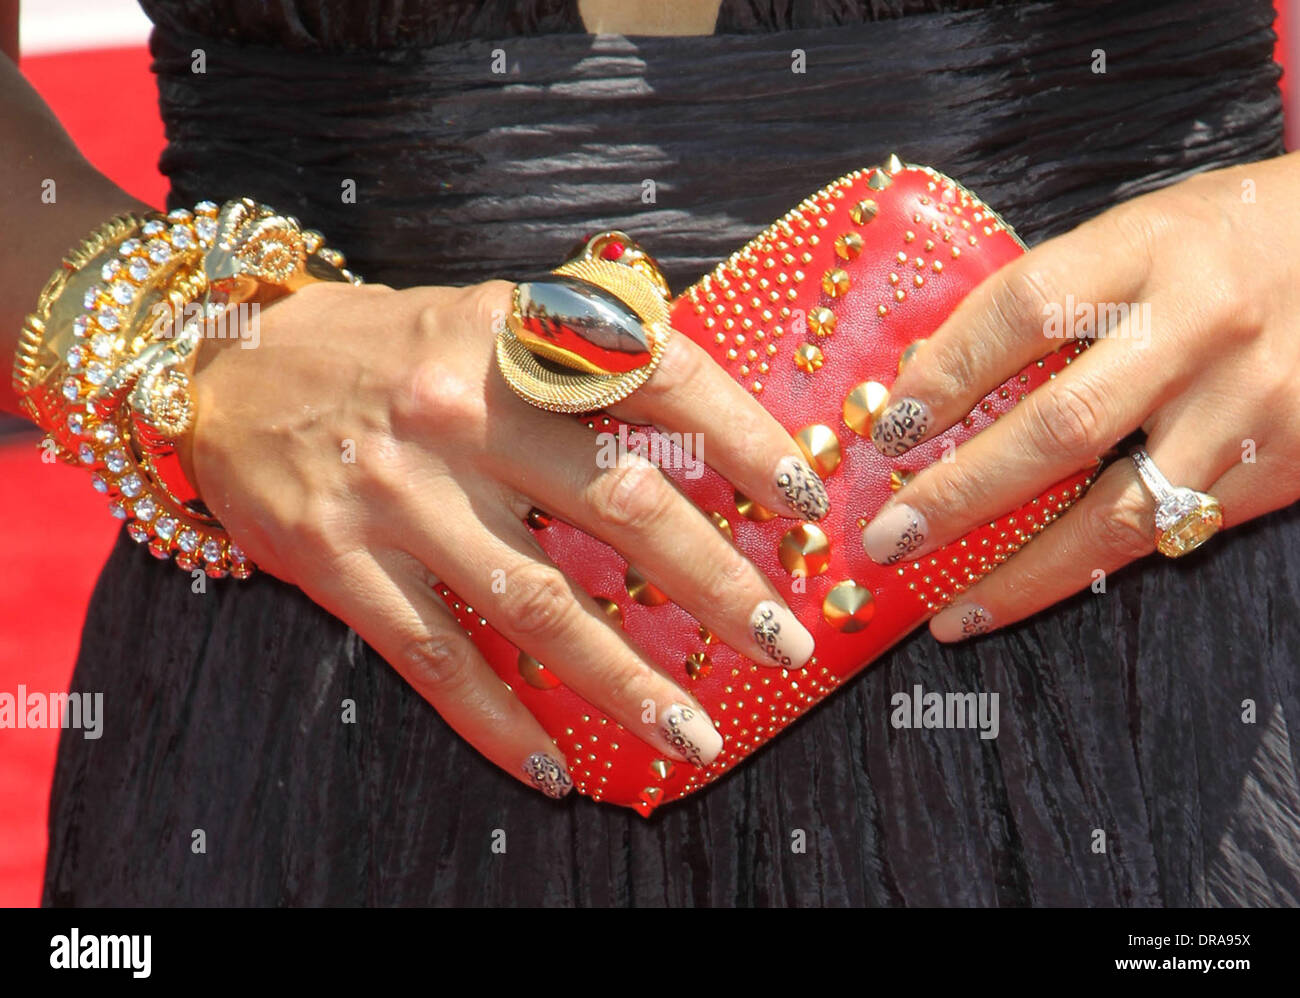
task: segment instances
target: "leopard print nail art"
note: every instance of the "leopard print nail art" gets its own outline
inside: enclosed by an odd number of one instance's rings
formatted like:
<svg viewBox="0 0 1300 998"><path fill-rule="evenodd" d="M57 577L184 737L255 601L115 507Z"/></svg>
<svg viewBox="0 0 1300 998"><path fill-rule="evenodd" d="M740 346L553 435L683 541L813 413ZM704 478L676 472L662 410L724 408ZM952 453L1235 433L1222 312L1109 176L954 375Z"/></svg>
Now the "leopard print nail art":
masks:
<svg viewBox="0 0 1300 998"><path fill-rule="evenodd" d="M826 490L821 478L799 460L786 457L780 462L777 469L776 484L785 497L786 503L795 514L807 520L821 520L830 509Z"/></svg>
<svg viewBox="0 0 1300 998"><path fill-rule="evenodd" d="M556 760L544 753L531 754L523 765L523 769L538 789L548 796L557 799L564 797L574 788L571 776Z"/></svg>
<svg viewBox="0 0 1300 998"><path fill-rule="evenodd" d="M904 398L893 403L876 419L872 429L872 443L884 456L898 456L920 443L928 432L930 417L928 408L916 399Z"/></svg>

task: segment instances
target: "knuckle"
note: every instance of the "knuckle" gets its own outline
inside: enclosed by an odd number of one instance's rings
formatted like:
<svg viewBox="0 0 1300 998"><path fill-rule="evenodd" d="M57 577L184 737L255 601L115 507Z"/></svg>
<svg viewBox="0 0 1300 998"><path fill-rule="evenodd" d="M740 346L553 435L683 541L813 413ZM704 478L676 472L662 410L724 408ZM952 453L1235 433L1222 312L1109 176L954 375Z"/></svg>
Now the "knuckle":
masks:
<svg viewBox="0 0 1300 998"><path fill-rule="evenodd" d="M1042 267L1025 264L1012 267L1006 275L995 284L990 299L990 304L1001 323L1009 330L1015 331L1041 328L1049 306L1060 298L1053 281Z"/></svg>
<svg viewBox="0 0 1300 998"><path fill-rule="evenodd" d="M1066 381L1055 381L1027 397L1026 426L1028 450L1031 454L1060 454L1081 459L1090 459L1105 450L1108 444L1104 437L1104 402L1093 383L1083 378L1076 378Z"/></svg>
<svg viewBox="0 0 1300 998"><path fill-rule="evenodd" d="M733 548L730 553L716 564L710 589L712 597L720 599L730 594L744 591L753 586L756 581L757 571L747 559Z"/></svg>
<svg viewBox="0 0 1300 998"><path fill-rule="evenodd" d="M419 635L408 640L402 645L397 665L403 674L411 677L413 684L424 692L436 695L449 695L462 688L469 680L471 674L469 650L464 643L449 635L433 633Z"/></svg>
<svg viewBox="0 0 1300 998"><path fill-rule="evenodd" d="M1112 504L1099 503L1091 507L1083 525L1087 537L1096 539L1105 554L1127 560L1134 560L1145 556L1155 549L1154 528L1145 492L1135 488L1124 491Z"/></svg>
<svg viewBox="0 0 1300 998"><path fill-rule="evenodd" d="M948 342L936 349L926 366L928 385L920 389L922 396L934 404L947 399L959 399L970 396L972 388L980 384L982 380L979 373L982 367L982 355L977 345L969 342Z"/></svg>
<svg viewBox="0 0 1300 998"><path fill-rule="evenodd" d="M703 351L696 348L686 337L675 335L670 337L665 346L658 366L639 393L644 397L646 393L655 398L669 394L696 380L702 376L708 357Z"/></svg>
<svg viewBox="0 0 1300 998"><path fill-rule="evenodd" d="M491 280L468 288L468 309L476 330L488 332L494 335L504 328L506 318L512 307L514 284L504 280Z"/></svg>
<svg viewBox="0 0 1300 998"><path fill-rule="evenodd" d="M613 664L611 665L607 674L600 681L600 688L605 691L608 697L608 703L612 709L631 717L640 712L642 703L648 694L639 663Z"/></svg>
<svg viewBox="0 0 1300 998"><path fill-rule="evenodd" d="M393 421L399 425L404 420L410 420L424 426L433 426L444 432L451 428L469 425L483 425L486 421L486 402L481 384L476 385L453 367L437 359L417 363L410 371L396 401L397 418Z"/></svg>
<svg viewBox="0 0 1300 998"><path fill-rule="evenodd" d="M589 490L589 504L598 521L608 528L637 531L644 530L667 512L674 496L658 470L642 457L630 455L616 467L597 476Z"/></svg>
<svg viewBox="0 0 1300 998"><path fill-rule="evenodd" d="M971 509L972 504L978 500L982 492L978 479L963 463L959 448L956 460L949 464L937 465L913 493L913 498L908 502L921 510L932 527L938 522Z"/></svg>
<svg viewBox="0 0 1300 998"><path fill-rule="evenodd" d="M512 594L510 614L513 627L521 636L544 639L554 639L564 631L575 603L568 581L557 567L541 563L531 563L515 570L506 590Z"/></svg>
<svg viewBox="0 0 1300 998"><path fill-rule="evenodd" d="M1100 244L1112 247L1127 260L1136 262L1139 281L1144 281L1152 272L1161 256L1157 248L1165 244L1177 218L1183 213L1172 209L1170 197L1157 194L1121 206L1102 216L1109 229L1099 237Z"/></svg>

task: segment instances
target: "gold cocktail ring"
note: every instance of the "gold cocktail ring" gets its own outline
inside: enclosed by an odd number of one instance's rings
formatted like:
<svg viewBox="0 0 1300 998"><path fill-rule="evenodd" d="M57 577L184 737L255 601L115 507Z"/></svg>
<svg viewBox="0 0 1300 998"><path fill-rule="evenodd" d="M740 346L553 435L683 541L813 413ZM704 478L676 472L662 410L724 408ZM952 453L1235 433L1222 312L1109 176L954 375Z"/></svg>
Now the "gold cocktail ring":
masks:
<svg viewBox="0 0 1300 998"><path fill-rule="evenodd" d="M584 413L616 404L643 385L658 365L671 331L668 286L654 260L621 232L608 231L590 238L575 256L551 272L551 278L516 285L512 312L496 339L497 363L508 384L521 398L542 409L564 413Z"/></svg>

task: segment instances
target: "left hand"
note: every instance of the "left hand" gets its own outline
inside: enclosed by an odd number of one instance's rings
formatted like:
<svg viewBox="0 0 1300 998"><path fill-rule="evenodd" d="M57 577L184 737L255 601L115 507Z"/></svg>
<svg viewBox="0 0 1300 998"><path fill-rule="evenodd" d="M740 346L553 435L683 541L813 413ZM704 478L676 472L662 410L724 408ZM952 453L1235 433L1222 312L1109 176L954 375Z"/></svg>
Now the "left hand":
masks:
<svg viewBox="0 0 1300 998"><path fill-rule="evenodd" d="M960 421L989 391L1059 346L1088 307L1102 318L1094 343L1058 376L1029 394L1005 416L954 451L954 460L933 463L897 492L864 530L863 544L879 563L900 552L911 561L1012 510L1107 451L1140 427L1153 461L1173 485L1210 493L1221 502L1226 528L1294 502L1300 489L1300 154L1204 174L1124 204L1034 249L986 280L912 356L891 390L891 408L912 399L923 407L911 445ZM1126 456L1108 466L1085 495L1035 540L931 619L931 632L941 641L957 640L1020 620L1091 584L1096 569L1108 573L1155 550L1154 503ZM1106 328L1107 306L1127 304L1128 316Z"/></svg>

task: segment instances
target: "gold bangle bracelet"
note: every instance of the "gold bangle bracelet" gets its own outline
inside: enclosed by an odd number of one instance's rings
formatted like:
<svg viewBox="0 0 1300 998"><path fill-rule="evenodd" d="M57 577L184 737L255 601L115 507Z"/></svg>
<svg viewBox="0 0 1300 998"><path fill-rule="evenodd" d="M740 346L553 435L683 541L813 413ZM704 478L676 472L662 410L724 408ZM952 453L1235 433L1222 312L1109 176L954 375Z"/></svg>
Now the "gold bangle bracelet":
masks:
<svg viewBox="0 0 1300 998"><path fill-rule="evenodd" d="M109 498L110 513L127 522L128 534L158 557L214 577L248 577L254 566L208 510L181 470L176 448L194 424L190 380L196 353L215 321L248 303L273 300L316 281L360 282L337 251L325 246L323 236L248 198L217 205L209 202L163 214L117 216L97 228L60 263L24 324L14 365L14 385L24 411L43 428L63 459L91 470L93 487Z"/></svg>

